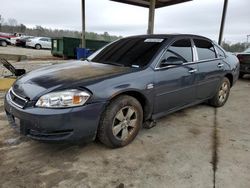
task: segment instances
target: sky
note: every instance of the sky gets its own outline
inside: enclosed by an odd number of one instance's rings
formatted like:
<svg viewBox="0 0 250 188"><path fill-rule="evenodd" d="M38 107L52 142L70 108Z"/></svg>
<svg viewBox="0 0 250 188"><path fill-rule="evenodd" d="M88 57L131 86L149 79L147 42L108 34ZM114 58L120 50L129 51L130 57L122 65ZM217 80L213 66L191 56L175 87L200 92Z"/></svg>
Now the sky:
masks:
<svg viewBox="0 0 250 188"><path fill-rule="evenodd" d="M193 1L167 7L157 9L155 16L155 33L180 33L197 34L205 36L217 41L219 32L224 0L193 0ZM81 0L0 0L0 13L5 19L14 18L20 23L22 23L29 27L35 27L37 24L47 28L58 29L81 30ZM86 4L86 31L101 33L107 32L112 35L125 36L145 34L147 30L148 14L148 9L120 3L114 2L107 0L85 0ZM248 34L250 36L250 0L229 0L223 40L234 43L239 42L246 42Z"/></svg>

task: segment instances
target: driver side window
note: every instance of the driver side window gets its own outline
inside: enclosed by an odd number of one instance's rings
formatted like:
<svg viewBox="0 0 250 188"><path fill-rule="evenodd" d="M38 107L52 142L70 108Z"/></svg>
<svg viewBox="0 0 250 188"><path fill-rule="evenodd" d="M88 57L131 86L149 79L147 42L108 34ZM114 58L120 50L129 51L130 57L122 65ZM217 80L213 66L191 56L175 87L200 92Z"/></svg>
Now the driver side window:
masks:
<svg viewBox="0 0 250 188"><path fill-rule="evenodd" d="M191 42L190 39L181 39L176 41L169 47L165 53L161 62L164 62L168 61L169 58L174 58L178 59L184 63L191 62L193 61L192 48ZM161 63L160 66L160 67L164 67L165 66L164 63Z"/></svg>

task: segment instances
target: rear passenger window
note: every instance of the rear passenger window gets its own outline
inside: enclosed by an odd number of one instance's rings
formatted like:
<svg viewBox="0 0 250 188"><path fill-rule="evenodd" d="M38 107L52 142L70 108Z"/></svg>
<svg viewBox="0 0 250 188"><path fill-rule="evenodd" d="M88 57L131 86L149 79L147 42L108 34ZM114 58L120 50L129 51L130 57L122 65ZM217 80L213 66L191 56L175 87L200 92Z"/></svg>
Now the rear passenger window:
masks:
<svg viewBox="0 0 250 188"><path fill-rule="evenodd" d="M175 42L169 47L165 56L166 59L168 58L166 56L176 56L182 59L184 63L185 62L192 62L193 60L192 54L191 41L188 39L183 39Z"/></svg>
<svg viewBox="0 0 250 188"><path fill-rule="evenodd" d="M42 41L48 41L48 39L44 38L39 39Z"/></svg>
<svg viewBox="0 0 250 188"><path fill-rule="evenodd" d="M215 59L216 58L216 54L215 49L212 43L206 40L200 39L194 39L194 41L197 51L199 60L202 61L200 60L204 60Z"/></svg>

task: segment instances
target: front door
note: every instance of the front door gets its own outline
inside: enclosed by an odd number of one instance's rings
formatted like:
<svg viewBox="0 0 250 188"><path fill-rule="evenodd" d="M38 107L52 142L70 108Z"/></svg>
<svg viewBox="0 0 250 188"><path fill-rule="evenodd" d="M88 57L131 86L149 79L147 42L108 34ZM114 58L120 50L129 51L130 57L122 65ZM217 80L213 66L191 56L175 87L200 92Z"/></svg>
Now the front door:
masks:
<svg viewBox="0 0 250 188"><path fill-rule="evenodd" d="M157 114L164 113L168 111L174 110L181 107L191 103L195 101L196 88L195 83L196 76L197 66L193 61L193 52L191 43L191 39L181 39L176 41L166 50L157 67L155 71L155 98L154 113ZM168 65L168 60L174 60L173 64ZM177 60L182 61L182 63L176 63Z"/></svg>

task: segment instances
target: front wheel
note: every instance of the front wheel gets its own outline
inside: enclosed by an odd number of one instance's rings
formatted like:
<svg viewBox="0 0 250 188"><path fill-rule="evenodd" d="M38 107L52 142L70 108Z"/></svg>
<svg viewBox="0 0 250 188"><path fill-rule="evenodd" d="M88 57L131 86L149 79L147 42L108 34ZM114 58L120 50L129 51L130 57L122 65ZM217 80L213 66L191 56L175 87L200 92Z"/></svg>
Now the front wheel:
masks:
<svg viewBox="0 0 250 188"><path fill-rule="evenodd" d="M35 47L35 49L39 50L43 47L39 44L36 44Z"/></svg>
<svg viewBox="0 0 250 188"><path fill-rule="evenodd" d="M209 100L209 104L216 107L220 107L224 105L226 102L228 98L230 93L230 89L231 85L229 79L225 77L222 82L216 94L213 98Z"/></svg>
<svg viewBox="0 0 250 188"><path fill-rule="evenodd" d="M5 41L1 41L0 44L1 42L1 46L6 47L7 47L7 42Z"/></svg>
<svg viewBox="0 0 250 188"><path fill-rule="evenodd" d="M98 139L104 144L108 146L113 148L122 147L132 142L137 135L142 125L143 117L143 111L140 103L134 98L126 95L122 95L111 101L104 112L100 121L99 127L97 135Z"/></svg>

